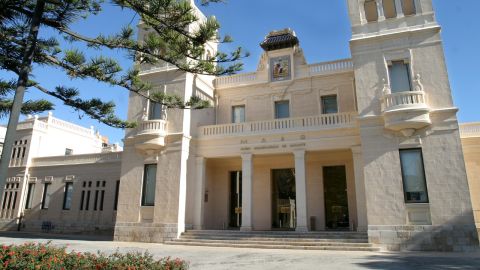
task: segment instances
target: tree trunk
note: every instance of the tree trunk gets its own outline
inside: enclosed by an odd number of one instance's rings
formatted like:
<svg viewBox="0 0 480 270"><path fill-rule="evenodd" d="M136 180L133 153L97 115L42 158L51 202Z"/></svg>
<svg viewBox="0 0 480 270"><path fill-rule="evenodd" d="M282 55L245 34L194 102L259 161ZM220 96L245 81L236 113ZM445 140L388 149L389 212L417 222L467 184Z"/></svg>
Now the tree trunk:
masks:
<svg viewBox="0 0 480 270"><path fill-rule="evenodd" d="M19 77L17 83L17 88L15 92L12 109L10 113L4 145L0 163L0 199L4 192L4 191L11 155L16 134L16 130L20 115L26 88L29 78L29 74L31 71L31 67L37 43L38 35L45 6L46 0L37 0L36 6L33 14L31 20L30 30L26 45L24 54L20 68ZM22 207L20 203L17 207Z"/></svg>

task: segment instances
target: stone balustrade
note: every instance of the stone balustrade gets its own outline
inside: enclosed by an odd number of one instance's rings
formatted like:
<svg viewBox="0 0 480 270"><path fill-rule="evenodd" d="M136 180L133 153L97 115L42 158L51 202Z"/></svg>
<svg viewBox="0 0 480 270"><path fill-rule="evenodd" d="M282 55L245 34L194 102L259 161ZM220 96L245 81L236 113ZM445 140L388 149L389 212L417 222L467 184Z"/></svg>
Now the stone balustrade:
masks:
<svg viewBox="0 0 480 270"><path fill-rule="evenodd" d="M480 122L476 123L469 123L461 124L460 127L460 134L462 138L476 137L480 137Z"/></svg>
<svg viewBox="0 0 480 270"><path fill-rule="evenodd" d="M393 93L388 94L384 94L382 102L382 111L389 111L393 110L413 107L422 106L426 106L426 101L425 92L421 91L407 91L403 92Z"/></svg>
<svg viewBox="0 0 480 270"><path fill-rule="evenodd" d="M281 132L313 130L330 129L356 127L356 119L357 113L350 112L348 113L329 114L296 118L289 118L264 121L260 121L220 125L204 126L199 128L199 137L204 138L222 136L230 136L274 133Z"/></svg>
<svg viewBox="0 0 480 270"><path fill-rule="evenodd" d="M147 120L139 123L137 129L137 135L152 134L161 134L166 135L167 129L167 121L163 120Z"/></svg>
<svg viewBox="0 0 480 270"><path fill-rule="evenodd" d="M214 83L216 87L223 87L231 85L241 85L243 84L255 82L257 80L257 76L255 72L251 72L253 73L238 74L236 75L219 77L215 79Z"/></svg>
<svg viewBox="0 0 480 270"><path fill-rule="evenodd" d="M120 162L122 154L121 152L113 152L111 153L105 153L85 154L75 155L67 156L69 155L61 156L42 157L34 158L32 161L32 166L53 166L64 165L87 164L97 163L116 162Z"/></svg>
<svg viewBox="0 0 480 270"><path fill-rule="evenodd" d="M327 62L320 63L309 65L309 67L311 75L319 75L335 73L346 71L353 71L353 62L349 59L344 59L342 60Z"/></svg>

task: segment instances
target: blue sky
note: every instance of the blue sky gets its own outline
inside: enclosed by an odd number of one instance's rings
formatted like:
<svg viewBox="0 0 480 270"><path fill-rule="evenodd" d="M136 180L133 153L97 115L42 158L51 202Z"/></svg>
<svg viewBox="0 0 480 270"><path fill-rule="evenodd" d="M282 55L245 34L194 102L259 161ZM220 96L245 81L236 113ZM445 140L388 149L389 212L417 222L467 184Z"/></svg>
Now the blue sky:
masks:
<svg viewBox="0 0 480 270"><path fill-rule="evenodd" d="M245 65L244 71L255 71L262 50L258 45L269 31L289 27L296 31L308 62L313 63L350 57L349 47L350 31L346 0L228 0L227 4L213 4L201 9L208 15L215 15L222 25L222 33L227 33L234 38L234 43L223 47L224 52L239 45L250 52L251 56L243 61ZM479 0L434 0L437 19L443 28L442 32L449 76L456 106L460 107L459 118L460 122L480 121L480 112L478 104L480 97L480 55L477 48L480 41L480 20L476 20L480 4ZM83 81L79 80L73 81L57 70L36 67L34 71L35 79L50 89L59 84L79 87L84 97L98 97L116 102L118 115L125 119L127 113L128 93L124 89L112 87L89 80ZM130 22L134 24L139 20L129 13L112 6L107 5L101 15L76 23L74 29L86 35L93 36L99 33L112 33ZM58 103L54 112L54 116L85 126L94 126L104 135L108 136L111 142L120 142L124 134L122 130L111 128L74 111ZM113 51L106 54L119 57L124 68L130 67L132 62L119 52ZM37 98L41 96L33 88L26 97ZM8 119L1 119L0 123L5 124ZM0 76L8 77L8 74L0 73ZM101 53L93 51L92 55ZM50 34L44 31L44 35Z"/></svg>

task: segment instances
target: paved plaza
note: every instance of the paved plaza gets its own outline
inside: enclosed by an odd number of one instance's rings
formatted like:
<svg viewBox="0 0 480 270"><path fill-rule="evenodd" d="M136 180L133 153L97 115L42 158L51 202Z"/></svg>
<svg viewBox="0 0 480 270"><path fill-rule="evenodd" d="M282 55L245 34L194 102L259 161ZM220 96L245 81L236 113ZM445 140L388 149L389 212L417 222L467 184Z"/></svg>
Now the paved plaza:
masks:
<svg viewBox="0 0 480 270"><path fill-rule="evenodd" d="M0 232L0 244L21 244L27 242L40 242L45 243L49 241L54 245L67 246L69 250L85 252L100 252L111 253L117 250L124 252L143 252L147 251L157 258L169 256L181 258L190 262L190 269L194 270L247 269L251 270L310 269L348 270L353 269L387 269L391 270L422 269L460 269L465 270L480 269L480 253L428 253L424 252L414 253L385 253L363 252L319 251L247 249L235 248L218 248L175 246L147 243L119 242L112 242L107 238L93 241L93 237L59 236L47 234L8 233Z"/></svg>

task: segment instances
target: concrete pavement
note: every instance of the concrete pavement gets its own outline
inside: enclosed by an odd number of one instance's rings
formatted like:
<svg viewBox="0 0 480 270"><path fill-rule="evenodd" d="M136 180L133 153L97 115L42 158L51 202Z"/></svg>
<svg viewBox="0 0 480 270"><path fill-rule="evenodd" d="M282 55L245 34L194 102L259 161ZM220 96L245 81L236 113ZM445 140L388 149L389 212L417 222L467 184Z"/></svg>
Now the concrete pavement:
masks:
<svg viewBox="0 0 480 270"><path fill-rule="evenodd" d="M310 269L348 270L353 269L386 269L390 270L431 269L460 269L465 270L480 269L480 253L385 253L363 252L317 251L287 250L269 250L255 249L172 246L168 245L147 243L111 242L107 237L99 241L90 236L63 236L48 234L37 234L0 232L0 244L21 244L27 242L40 242L45 243L49 241L54 245L67 246L68 250L73 250L83 252L98 252L111 253L116 251L125 252L131 251L136 252L143 252L147 251L157 258L169 256L174 258L178 257L190 262L191 270L200 270L247 269L251 270Z"/></svg>

